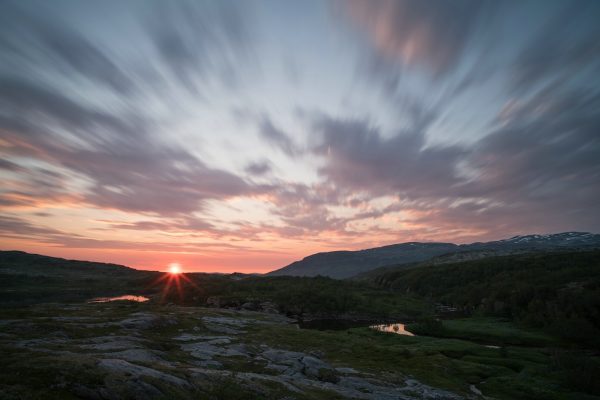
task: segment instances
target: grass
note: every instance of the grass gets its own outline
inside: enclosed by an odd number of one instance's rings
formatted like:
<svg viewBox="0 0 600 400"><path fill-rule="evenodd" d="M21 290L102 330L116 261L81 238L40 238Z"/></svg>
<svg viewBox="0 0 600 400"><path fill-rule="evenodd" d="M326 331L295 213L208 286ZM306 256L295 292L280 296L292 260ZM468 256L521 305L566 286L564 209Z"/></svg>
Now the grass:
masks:
<svg viewBox="0 0 600 400"><path fill-rule="evenodd" d="M295 325L253 323L243 328L247 332L235 338L248 346L267 345L271 347L317 354L335 367L349 367L381 377L390 382L402 382L406 376L411 376L424 383L467 395L473 383L487 396L499 399L536 399L561 400L590 399L599 392L594 376L598 370L598 358L583 352L578 353L566 348L555 347L559 342L544 333L523 329L508 321L496 318L473 318L442 322L446 337L420 336L404 336L378 332L367 328L355 328L344 331L299 330ZM48 337L55 332L61 332L73 339L119 334L119 327L87 328L54 320L55 316L96 318L100 321L116 321L126 318L130 313L142 311L161 313L166 318L176 317L177 324L166 324L141 332L148 341L147 347L164 352L164 359L180 362L181 370L151 364L147 366L182 378L186 378L185 368L193 366L193 359L171 340L182 332L208 334L200 319L205 316L223 315L238 318L239 314L215 309L139 304L116 303L72 306L47 305L0 310L0 320L19 319L29 327L25 330L7 325L1 329L4 334L12 334L20 340ZM11 367L0 371L0 388L7 399L32 398L74 398L71 389L74 382L92 386L103 384L104 376L95 369L92 356L79 353L76 346L58 345L53 349L70 351L75 354L52 355L13 347L8 339L0 338L3 362ZM205 391L196 393L196 398L213 398L220 393L234 399L250 399L258 397L232 377L216 381ZM266 372L263 364L236 357L221 360L230 372ZM255 386L267 393L261 398L282 398L287 394L286 389L275 383L257 382ZM305 398L336 398L330 392L314 390L304 393ZM261 319L261 314L244 314L242 318ZM479 342L499 344L502 348L490 348ZM173 398L186 398L182 393L172 392ZM293 395L301 400L303 395Z"/></svg>
<svg viewBox="0 0 600 400"><path fill-rule="evenodd" d="M469 393L469 385L474 384L488 396L500 399L574 399L585 398L585 394L573 389L552 365L552 355L546 348L540 348L508 346L499 349L487 347L469 340L429 337L396 335L378 332L365 328L357 328L346 331L302 331L292 327L280 327L276 332L263 330L259 327L248 334L247 340L296 351L320 351L324 353L324 358L338 366L348 366L379 375L385 374L388 378L401 380L405 376L412 376L425 383L465 394ZM455 332L459 332L460 327L465 327L464 337L470 337L494 330L498 326L498 332L488 338L519 342L535 341L536 345L553 341L545 335L521 330L505 321L488 319L477 321L462 320L450 325Z"/></svg>
<svg viewBox="0 0 600 400"><path fill-rule="evenodd" d="M317 354L336 367L350 367L400 384L409 375L424 383L463 394L470 394L470 385L475 385L487 396L497 399L537 399L559 400L600 399L600 362L597 351L573 340L578 332L585 338L595 338L594 330L585 325L596 319L598 285L596 253L575 255L504 258L386 274L381 287L365 282L343 282L326 278L254 277L238 280L202 274L188 275L199 285L185 287L182 298L175 296L166 300L190 306L128 303L82 304L91 297L130 293L152 293L160 289L149 284L159 275L101 266L83 274L70 268L87 268L91 265L62 265L66 260L46 260L50 265L38 270L38 259L34 257L17 273L8 269L1 273L3 285L0 291L0 302L9 307L0 308L0 351L4 367L0 372L0 391L2 399L72 399L75 385L103 386L108 376L95 368L95 353L78 348L76 340L124 333L117 325L101 326L93 322L119 322L138 310L164 315L164 323L141 332L148 349L162 351L162 358L178 364L138 363L187 380L195 361L173 338L181 333L214 334L203 325L201 317L221 315L239 318L240 314L222 310L195 307L211 295L236 303L273 301L281 311L296 315L350 315L423 319L418 323L409 325L407 329L419 335L412 337L383 333L364 328L335 331L300 330L290 324L250 324L236 340L249 346L267 345L271 347ZM252 388L234 377L240 372L276 373L265 368L265 363L240 357L218 359L232 375L217 379L193 394L194 399L230 398L234 399L281 398L291 394L277 382L252 382ZM574 332L560 336L552 330L526 329L508 319L496 317L475 317L437 322L431 318L434 300L481 308L481 296L497 296L484 304L503 306L503 313L486 315L513 315L513 320L542 328L552 327L549 322ZM67 343L55 342L44 347L61 353L47 353L14 346L14 342L65 336ZM340 397L328 391L312 389L302 394L293 394L294 398L331 399ZM171 398L190 398L189 393L149 380ZM536 325L531 318L548 314L547 310L562 310L573 314L557 315ZM89 319L89 326L65 322L53 317L77 317ZM114 385L121 385L124 398L131 397L125 382L110 376ZM323 371L323 380L336 381L336 372ZM535 285L517 274L535 275ZM267 318L258 314L244 314L244 318L256 319ZM16 324L2 323L8 320L21 320ZM571 280L582 283L565 287ZM168 323L169 318L176 318L176 324ZM465 287L466 277L473 281ZM29 267L30 275L21 274ZM37 275L41 271L53 274ZM549 273L534 274L538 270Z"/></svg>
<svg viewBox="0 0 600 400"><path fill-rule="evenodd" d="M560 341L546 333L539 330L521 328L511 321L507 319L488 317L473 317L467 318L441 321L440 325L433 328L425 323L414 323L407 326L409 331L422 335L432 335L440 337L463 339L486 344L501 346L509 345L539 347L554 346L559 345Z"/></svg>

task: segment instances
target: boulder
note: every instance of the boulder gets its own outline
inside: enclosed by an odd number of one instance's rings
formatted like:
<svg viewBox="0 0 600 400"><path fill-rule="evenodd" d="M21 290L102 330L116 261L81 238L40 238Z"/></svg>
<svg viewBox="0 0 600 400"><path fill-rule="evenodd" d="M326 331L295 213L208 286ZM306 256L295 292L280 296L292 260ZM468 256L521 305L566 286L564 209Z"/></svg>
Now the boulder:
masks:
<svg viewBox="0 0 600 400"><path fill-rule="evenodd" d="M221 301L219 297L215 296L211 296L206 299L206 305L210 307L215 307L220 308L221 306Z"/></svg>
<svg viewBox="0 0 600 400"><path fill-rule="evenodd" d="M121 359L101 359L98 363L98 367L107 371L113 373L123 376L124 375L134 378L138 378L142 376L146 376L158 379L164 382L174 385L178 387L189 388L190 384L186 381L182 379L151 368L140 366Z"/></svg>
<svg viewBox="0 0 600 400"><path fill-rule="evenodd" d="M172 325L177 323L176 319L172 317L166 317L144 312L139 312L130 314L129 318L121 321L118 325L124 328L131 329L136 329L145 330L157 327L163 326Z"/></svg>
<svg viewBox="0 0 600 400"><path fill-rule="evenodd" d="M118 352L106 353L102 356L118 359L125 360L131 362L146 362L144 363L161 362L166 363L164 359L158 355L163 353L155 351L151 351L146 349L130 349L128 350L120 351Z"/></svg>
<svg viewBox="0 0 600 400"><path fill-rule="evenodd" d="M309 378L320 379L325 375L336 375L334 370L329 365L317 358L310 356L303 356L300 361L304 367L302 372Z"/></svg>
<svg viewBox="0 0 600 400"><path fill-rule="evenodd" d="M242 310L255 311L259 310L259 306L254 302L246 302L241 305Z"/></svg>
<svg viewBox="0 0 600 400"><path fill-rule="evenodd" d="M261 303L260 303L259 307L260 311L267 313L276 314L280 313L279 312L278 306L274 303L272 302L266 301Z"/></svg>

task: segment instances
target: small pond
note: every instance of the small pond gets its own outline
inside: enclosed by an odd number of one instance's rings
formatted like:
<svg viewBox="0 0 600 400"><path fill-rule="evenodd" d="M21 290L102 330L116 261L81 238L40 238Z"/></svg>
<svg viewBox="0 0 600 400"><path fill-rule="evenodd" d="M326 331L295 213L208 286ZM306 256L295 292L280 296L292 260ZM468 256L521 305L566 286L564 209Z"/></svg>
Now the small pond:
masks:
<svg viewBox="0 0 600 400"><path fill-rule="evenodd" d="M405 329L405 324L399 323L394 323L390 324L386 324L372 325L369 327L378 331L398 334L401 335L411 336L415 336L414 334L410 332Z"/></svg>
<svg viewBox="0 0 600 400"><path fill-rule="evenodd" d="M144 296L130 295L120 295L122 296L110 297L103 297L95 298L87 302L90 303L103 303L115 301L122 301L145 302L150 300L150 299Z"/></svg>
<svg viewBox="0 0 600 400"><path fill-rule="evenodd" d="M318 320L298 321L298 328L303 329L330 330L344 330L359 327L369 327L378 331L410 336L416 336L405 329L405 324L396 322L394 323L386 323L382 324L377 321L371 320L358 320L336 319L316 319Z"/></svg>

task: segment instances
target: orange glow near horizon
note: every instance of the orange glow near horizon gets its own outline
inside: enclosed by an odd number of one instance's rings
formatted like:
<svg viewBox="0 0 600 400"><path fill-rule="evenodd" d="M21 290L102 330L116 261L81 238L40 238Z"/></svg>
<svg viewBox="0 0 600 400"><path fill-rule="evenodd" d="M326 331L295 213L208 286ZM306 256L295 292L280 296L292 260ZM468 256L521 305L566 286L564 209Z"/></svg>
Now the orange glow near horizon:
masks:
<svg viewBox="0 0 600 400"><path fill-rule="evenodd" d="M270 240L239 244L239 250L226 247L203 248L197 251L173 251L177 248L161 248L157 250L150 242L144 243L113 240L104 249L92 241L90 247L77 247L59 246L42 242L28 238L9 238L3 241L0 250L18 250L55 257L78 260L113 263L127 266L131 268L142 270L163 271L168 276L176 276L194 272L217 273L266 273L285 266L314 253L338 250L356 250L410 241L451 241L459 243L467 243L474 240L495 240L500 238L477 231L461 230L460 232L452 231L453 239L449 239L441 233L437 235L416 234L404 236L394 233L381 232L377 235L372 235L366 240L358 236L348 237L332 234L325 238L317 236L308 241L304 237L297 239L274 237ZM165 247L164 242L158 242L163 239L158 233L156 239L160 246ZM424 228L414 224L409 226L419 232ZM73 234L88 235L90 231L81 231ZM368 230L369 227L357 226L356 230ZM403 225L409 225L412 221L403 221Z"/></svg>

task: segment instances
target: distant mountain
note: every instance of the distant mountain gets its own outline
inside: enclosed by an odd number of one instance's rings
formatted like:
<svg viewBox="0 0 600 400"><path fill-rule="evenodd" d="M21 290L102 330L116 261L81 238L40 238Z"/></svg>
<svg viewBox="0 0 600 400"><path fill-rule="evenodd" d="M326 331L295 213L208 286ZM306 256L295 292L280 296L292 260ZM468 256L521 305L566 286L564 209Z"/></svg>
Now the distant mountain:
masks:
<svg viewBox="0 0 600 400"><path fill-rule="evenodd" d="M338 251L318 253L311 255L268 274L274 276L286 275L291 276L316 276L320 275L340 279L349 278L377 268L392 265L406 265L431 260L435 263L442 263L478 259L490 256L495 256L565 249L590 248L600 248L600 234L596 234L581 232L567 232L555 234L515 236L508 239L488 242L479 242L458 245L451 243L430 243L412 242L356 251Z"/></svg>
<svg viewBox="0 0 600 400"><path fill-rule="evenodd" d="M457 245L450 243L422 243L412 242L356 251L336 251L313 254L276 271L272 271L267 275L312 276L326 276L341 279L348 278L366 271L379 267L392 264L404 264L418 262L436 256L456 251Z"/></svg>

